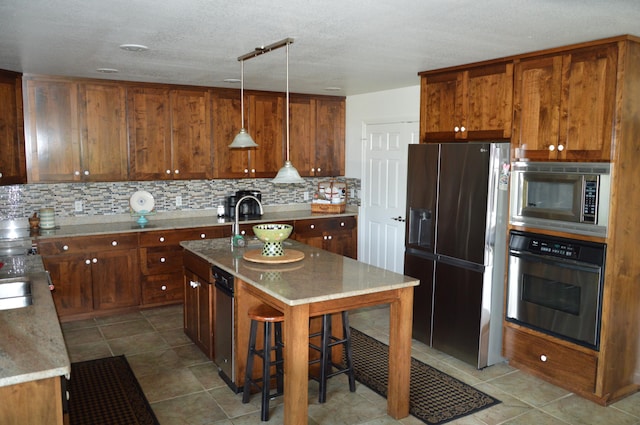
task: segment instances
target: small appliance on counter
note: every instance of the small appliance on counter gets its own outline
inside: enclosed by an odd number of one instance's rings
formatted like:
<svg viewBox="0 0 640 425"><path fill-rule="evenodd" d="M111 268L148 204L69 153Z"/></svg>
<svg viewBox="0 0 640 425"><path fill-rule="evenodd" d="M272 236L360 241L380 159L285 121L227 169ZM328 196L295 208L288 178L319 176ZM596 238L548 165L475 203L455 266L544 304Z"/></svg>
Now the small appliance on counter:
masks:
<svg viewBox="0 0 640 425"><path fill-rule="evenodd" d="M238 201L245 196L253 196L261 201L261 191L257 190L240 190L226 197L225 204L225 216L232 219L235 219L235 208ZM258 219L262 216L259 205L254 199L247 199L240 205L239 214L239 219L243 220Z"/></svg>

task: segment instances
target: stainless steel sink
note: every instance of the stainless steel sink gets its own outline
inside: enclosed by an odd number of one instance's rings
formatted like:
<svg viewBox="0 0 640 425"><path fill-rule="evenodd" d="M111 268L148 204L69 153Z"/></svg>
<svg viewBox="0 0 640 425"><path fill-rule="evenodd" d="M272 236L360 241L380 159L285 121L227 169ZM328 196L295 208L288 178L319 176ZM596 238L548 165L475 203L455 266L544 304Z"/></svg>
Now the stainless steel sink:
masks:
<svg viewBox="0 0 640 425"><path fill-rule="evenodd" d="M31 282L28 278L22 277L16 277L12 278L8 278L0 279L0 310L12 309L26 307L33 303Z"/></svg>

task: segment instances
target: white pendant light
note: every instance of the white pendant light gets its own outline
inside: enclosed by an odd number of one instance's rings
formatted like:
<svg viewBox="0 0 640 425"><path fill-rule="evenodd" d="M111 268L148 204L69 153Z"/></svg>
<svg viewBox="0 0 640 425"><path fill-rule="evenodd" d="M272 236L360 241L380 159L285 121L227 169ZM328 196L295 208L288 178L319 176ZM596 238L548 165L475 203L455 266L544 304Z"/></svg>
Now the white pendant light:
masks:
<svg viewBox="0 0 640 425"><path fill-rule="evenodd" d="M289 157L290 153L290 139L289 116L289 44L293 42L291 38L286 44L286 159L282 168L278 172L275 178L271 182L275 184L288 184L305 183L304 179L302 179L298 172L291 162Z"/></svg>
<svg viewBox="0 0 640 425"><path fill-rule="evenodd" d="M244 60L240 60L241 64L241 129L232 142L228 147L232 149L257 147L258 146L245 129L244 124L244 95L243 91L244 87L244 67L243 69Z"/></svg>

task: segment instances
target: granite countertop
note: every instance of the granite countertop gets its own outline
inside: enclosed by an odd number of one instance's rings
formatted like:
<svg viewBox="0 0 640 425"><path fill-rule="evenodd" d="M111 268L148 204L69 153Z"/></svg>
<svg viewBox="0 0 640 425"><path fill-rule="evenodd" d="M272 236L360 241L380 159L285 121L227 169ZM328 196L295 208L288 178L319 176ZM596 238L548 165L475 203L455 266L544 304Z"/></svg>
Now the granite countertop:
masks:
<svg viewBox="0 0 640 425"><path fill-rule="evenodd" d="M218 266L288 305L297 305L372 293L418 285L419 281L414 278L406 276L373 266L292 240L287 240L282 244L285 252L289 249L304 252L304 258L300 261L283 264L262 264L248 261L242 257L246 250L261 249L262 244L258 241L252 242L245 248L232 247L229 238L220 238L180 242L185 249Z"/></svg>
<svg viewBox="0 0 640 425"><path fill-rule="evenodd" d="M64 375L68 377L70 373L70 361L49 287L50 279L43 266L40 256L32 255L30 256L18 256L0 259L5 265L0 271L0 277L27 276L31 281L33 304L26 307L8 310L0 310L0 387Z"/></svg>
<svg viewBox="0 0 640 425"><path fill-rule="evenodd" d="M61 223L55 229L47 230L41 230L35 233L29 233L28 229L25 229L26 234L35 240L49 238L137 232L216 226L230 225L235 221L228 218L218 218L215 210L203 210L195 212L187 212L183 214L169 213L162 213L148 216L149 222L146 226L142 227L136 223L135 217L107 216L79 221L80 223L75 225L73 221L67 221L57 220ZM312 213L309 207L301 209L282 209L265 207L265 214L259 219L243 220L239 223L263 223L276 221L347 216L357 215L357 208L349 208L343 213L324 214ZM2 231L0 229L0 240Z"/></svg>

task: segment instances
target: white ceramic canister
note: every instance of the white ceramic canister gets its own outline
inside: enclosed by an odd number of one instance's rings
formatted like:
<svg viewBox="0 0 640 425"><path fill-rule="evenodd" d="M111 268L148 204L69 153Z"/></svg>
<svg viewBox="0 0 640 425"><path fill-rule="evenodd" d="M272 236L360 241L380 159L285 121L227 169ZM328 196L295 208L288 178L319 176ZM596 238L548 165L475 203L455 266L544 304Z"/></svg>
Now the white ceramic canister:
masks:
<svg viewBox="0 0 640 425"><path fill-rule="evenodd" d="M40 229L55 229L55 212L53 208L42 208L39 210L40 216Z"/></svg>

